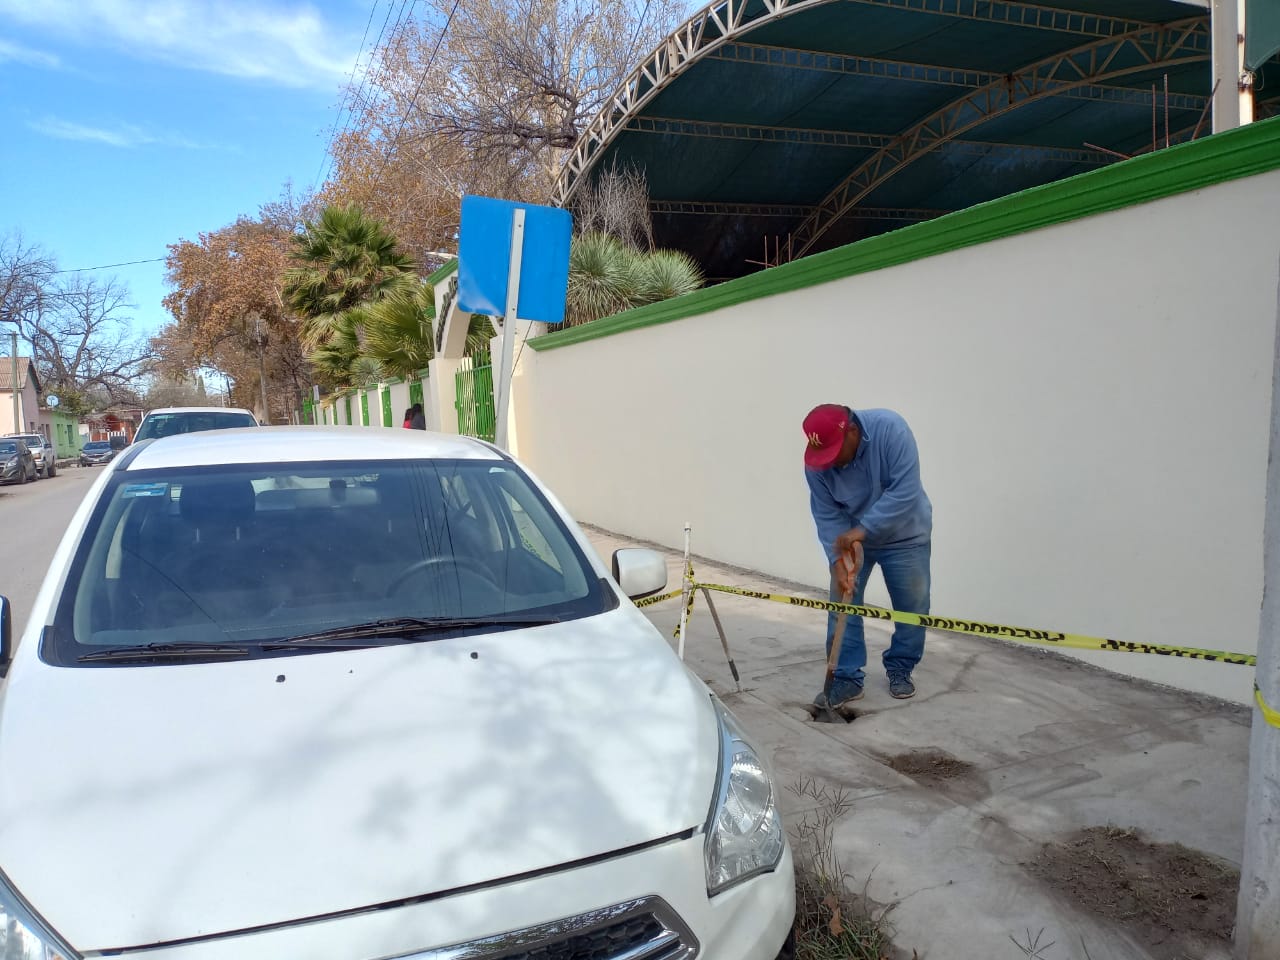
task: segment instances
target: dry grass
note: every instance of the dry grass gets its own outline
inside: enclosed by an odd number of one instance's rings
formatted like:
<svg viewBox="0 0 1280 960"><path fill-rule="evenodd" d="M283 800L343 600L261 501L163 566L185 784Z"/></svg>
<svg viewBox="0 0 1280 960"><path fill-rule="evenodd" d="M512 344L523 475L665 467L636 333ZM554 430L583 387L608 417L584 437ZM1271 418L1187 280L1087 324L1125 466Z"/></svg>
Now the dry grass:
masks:
<svg viewBox="0 0 1280 960"><path fill-rule="evenodd" d="M845 873L833 848L832 833L836 821L851 808L852 804L844 790L832 790L812 780L802 780L790 788L796 795L814 800L819 805L800 819L792 828L792 841L796 864L797 900L796 923L796 960L890 960L894 955L888 916L893 907L877 908L866 898L864 887L862 895L851 894L848 884L849 875Z"/></svg>

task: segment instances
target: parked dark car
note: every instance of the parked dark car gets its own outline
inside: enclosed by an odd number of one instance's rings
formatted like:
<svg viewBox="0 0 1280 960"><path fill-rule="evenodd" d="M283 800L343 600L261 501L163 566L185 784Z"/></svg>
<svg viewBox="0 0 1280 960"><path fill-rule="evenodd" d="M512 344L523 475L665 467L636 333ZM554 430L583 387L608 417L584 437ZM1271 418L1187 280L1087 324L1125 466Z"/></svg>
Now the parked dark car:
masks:
<svg viewBox="0 0 1280 960"><path fill-rule="evenodd" d="M0 482L24 484L38 477L34 456L24 441L20 439L0 439Z"/></svg>
<svg viewBox="0 0 1280 960"><path fill-rule="evenodd" d="M2 439L19 439L24 441L34 457L38 477L50 478L56 475L56 450L46 437L38 433L15 433L6 435Z"/></svg>
<svg viewBox="0 0 1280 960"><path fill-rule="evenodd" d="M109 441L89 441L83 447L79 456L79 465L84 466L110 462L116 455L118 451Z"/></svg>

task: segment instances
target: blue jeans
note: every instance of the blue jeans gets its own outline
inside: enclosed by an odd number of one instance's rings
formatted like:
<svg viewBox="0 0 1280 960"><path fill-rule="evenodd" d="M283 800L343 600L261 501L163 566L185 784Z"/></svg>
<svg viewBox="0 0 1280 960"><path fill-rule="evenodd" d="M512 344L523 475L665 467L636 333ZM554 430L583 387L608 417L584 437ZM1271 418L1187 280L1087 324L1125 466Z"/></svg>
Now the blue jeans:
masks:
<svg viewBox="0 0 1280 960"><path fill-rule="evenodd" d="M874 567L879 564L894 610L928 614L930 598L930 563L931 543L913 546L864 549L864 564L857 577L852 603L858 605L863 603L866 584ZM895 627L890 645L883 655L883 663L888 676L909 676L923 656L926 628L898 623ZM862 617L849 616L834 677L862 684L867 658ZM826 648L829 656L838 614L832 612L828 617ZM830 589L830 599L839 602L843 597L833 578Z"/></svg>

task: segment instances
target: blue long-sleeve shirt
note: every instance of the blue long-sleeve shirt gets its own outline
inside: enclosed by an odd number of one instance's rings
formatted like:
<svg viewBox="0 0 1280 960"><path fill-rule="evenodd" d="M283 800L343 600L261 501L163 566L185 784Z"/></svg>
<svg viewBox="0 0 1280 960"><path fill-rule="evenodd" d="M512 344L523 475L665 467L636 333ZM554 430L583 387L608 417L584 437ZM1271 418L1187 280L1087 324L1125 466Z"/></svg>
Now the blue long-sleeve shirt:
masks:
<svg viewBox="0 0 1280 960"><path fill-rule="evenodd" d="M848 465L824 470L805 470L818 537L831 565L835 562L834 542L841 533L860 525L866 532L865 546L874 547L921 545L931 539L932 505L921 484L917 444L905 420L894 411L878 409L849 413L863 433L856 456Z"/></svg>

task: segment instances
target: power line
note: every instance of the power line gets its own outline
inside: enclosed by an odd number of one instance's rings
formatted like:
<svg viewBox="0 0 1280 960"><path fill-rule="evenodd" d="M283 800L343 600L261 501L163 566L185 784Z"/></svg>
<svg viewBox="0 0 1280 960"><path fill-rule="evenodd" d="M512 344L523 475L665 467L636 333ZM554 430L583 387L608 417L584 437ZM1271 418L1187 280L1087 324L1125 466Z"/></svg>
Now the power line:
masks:
<svg viewBox="0 0 1280 960"><path fill-rule="evenodd" d="M376 52L380 47L392 18L392 12L395 6L395 0L388 0L387 12L378 35L370 52L370 58L366 64L360 84L351 98L351 107L348 107L346 121L341 128L344 135L350 127L354 114L353 108L360 103L365 86L370 79ZM321 162L321 170L324 170L326 163L331 162L331 150L336 137L330 140ZM399 14L392 29L393 36L401 25L407 0L402 0ZM320 182L319 172L313 187L318 187ZM371 18L376 10L377 0L374 0ZM338 114L341 116L341 106Z"/></svg>
<svg viewBox="0 0 1280 960"><path fill-rule="evenodd" d="M61 274L81 272L87 272L118 267L150 263L163 262L167 259L166 257L148 259L94 266L83 268L65 269L50 271L51 274Z"/></svg>
<svg viewBox="0 0 1280 960"><path fill-rule="evenodd" d="M321 173L324 169L331 148L334 142L339 121L350 97L355 73L359 65L379 0L375 0L371 6L370 11L358 50L350 72L347 85L345 89L333 122L316 176L312 186L312 193L319 186Z"/></svg>
<svg viewBox="0 0 1280 960"><path fill-rule="evenodd" d="M436 59L459 5L460 0L455 0L426 66L421 72L420 77L410 101L403 114L395 134L383 158L378 174L379 178L398 145L399 138L412 112L416 106L417 99Z"/></svg>

